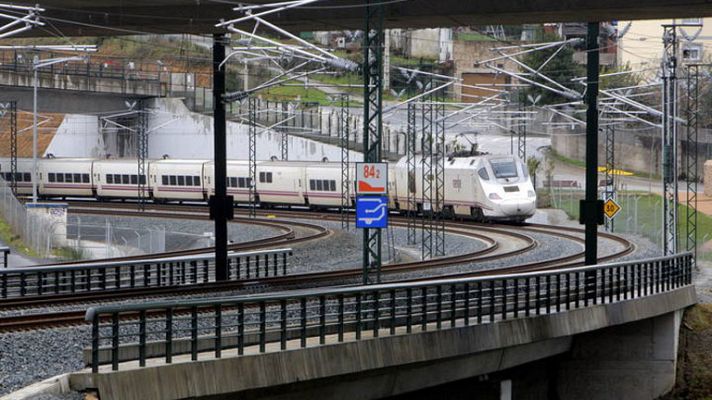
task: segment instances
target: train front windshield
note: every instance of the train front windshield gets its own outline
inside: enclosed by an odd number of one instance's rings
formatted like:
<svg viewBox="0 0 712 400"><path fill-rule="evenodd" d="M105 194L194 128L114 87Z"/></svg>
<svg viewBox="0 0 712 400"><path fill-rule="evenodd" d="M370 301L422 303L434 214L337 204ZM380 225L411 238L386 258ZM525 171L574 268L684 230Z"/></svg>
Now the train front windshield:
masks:
<svg viewBox="0 0 712 400"><path fill-rule="evenodd" d="M492 168L494 174L497 179L501 179L514 178L518 176L516 164L513 159L501 159L499 160L490 160L490 164Z"/></svg>

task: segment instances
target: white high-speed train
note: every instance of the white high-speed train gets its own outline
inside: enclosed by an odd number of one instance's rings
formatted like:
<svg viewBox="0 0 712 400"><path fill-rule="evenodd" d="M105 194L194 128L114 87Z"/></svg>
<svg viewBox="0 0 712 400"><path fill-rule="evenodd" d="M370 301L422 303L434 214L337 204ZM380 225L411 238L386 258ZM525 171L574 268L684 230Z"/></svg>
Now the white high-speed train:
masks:
<svg viewBox="0 0 712 400"><path fill-rule="evenodd" d="M145 181L149 196L154 202L204 201L214 193L214 162L206 160L163 159L146 161L148 176L138 176L137 160L125 160L78 158L47 158L39 160L38 195L43 198L94 197L101 200L138 198L140 181ZM444 215L449 216L467 216L482 220L522 221L535 214L536 194L525 166L518 158L512 156L485 155L481 156L456 157L446 160L444 174ZM341 207L341 163L335 162L257 161L256 197L261 206L309 206L315 208ZM423 205L422 196L423 177L420 158L415 159L416 170L415 179L409 181L407 164L405 159L389 165L389 191L392 210L407 210L409 194L416 199L414 208L418 211L429 210L430 204ZM248 161L227 161L227 192L234 197L236 203L248 203L250 182ZM18 194L31 194L31 160L21 159L18 163ZM9 182L10 159L0 159L0 173ZM355 177L355 164L350 164L350 176Z"/></svg>

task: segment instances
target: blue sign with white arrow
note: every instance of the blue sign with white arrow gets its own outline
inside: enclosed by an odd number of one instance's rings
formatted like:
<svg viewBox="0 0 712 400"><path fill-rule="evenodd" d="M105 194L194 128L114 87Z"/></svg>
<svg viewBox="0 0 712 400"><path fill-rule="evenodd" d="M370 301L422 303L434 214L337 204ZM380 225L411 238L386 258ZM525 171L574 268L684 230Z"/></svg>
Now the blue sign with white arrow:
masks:
<svg viewBox="0 0 712 400"><path fill-rule="evenodd" d="M384 196L357 196L356 201L356 227L361 229L366 228L386 228L388 225L388 197Z"/></svg>

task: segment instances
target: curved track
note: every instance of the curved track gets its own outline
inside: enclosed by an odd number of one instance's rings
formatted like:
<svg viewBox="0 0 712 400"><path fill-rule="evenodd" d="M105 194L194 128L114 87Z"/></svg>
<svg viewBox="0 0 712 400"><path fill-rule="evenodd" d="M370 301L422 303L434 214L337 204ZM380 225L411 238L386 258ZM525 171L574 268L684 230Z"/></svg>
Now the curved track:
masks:
<svg viewBox="0 0 712 400"><path fill-rule="evenodd" d="M446 221L446 233L465 236L485 243L485 248L473 252L428 260L388 264L383 266L382 273L387 276L478 262L492 261L526 253L536 248L540 244L528 234L534 233L547 235L558 240L566 240L580 244L581 251L545 260L540 260L509 267L447 274L437 274L438 278L470 277L489 275L496 273L530 272L556 268L566 268L583 265L583 231L577 228L531 224L513 226L484 224L467 221ZM95 293L70 296L49 296L32 300L0 300L0 310L21 309L62 304L84 304L121 299L206 293L239 289L263 290L321 286L332 284L358 283L362 273L361 267L347 269L305 273L283 276L170 288L127 290L108 293ZM282 234L258 241L233 245L238 249L250 249L303 242L324 238L331 232L322 226L283 219L314 219L315 212L287 210L259 210L258 215L264 219L236 218L236 220L277 227L282 230ZM90 214L104 213L114 215L143 216L173 218L188 218L207 219L207 207L201 206L154 205L145 212L125 210L136 206L123 203L103 203L81 202L80 204L70 203L71 211ZM84 324L84 310L70 310L47 313L33 313L0 317L0 332L36 329ZM603 263L629 254L636 249L631 242L615 235L600 233L601 238L616 242L620 249L598 259ZM285 224L313 230L317 233L296 238L292 229L286 229ZM326 212L320 214L319 219L335 221L341 219L338 214ZM406 226L405 218L393 216L390 224L395 226ZM398 281L415 281L432 279L431 275L400 279ZM507 241L520 243L505 250L501 244L505 237ZM188 254L210 251L212 249L197 249ZM99 205L103 210L97 213Z"/></svg>

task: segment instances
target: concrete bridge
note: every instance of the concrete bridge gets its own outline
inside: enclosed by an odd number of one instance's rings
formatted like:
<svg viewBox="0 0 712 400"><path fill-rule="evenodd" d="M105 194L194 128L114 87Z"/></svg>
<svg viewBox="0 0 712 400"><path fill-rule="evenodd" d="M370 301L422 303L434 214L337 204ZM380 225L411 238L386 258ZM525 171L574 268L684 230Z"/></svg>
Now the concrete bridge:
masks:
<svg viewBox="0 0 712 400"><path fill-rule="evenodd" d="M87 319L93 323L92 347L85 353L89 369L75 373L54 384L78 390L96 389L102 399L267 398L313 398L372 399L392 396L463 379L480 378L470 389L479 398L545 398L554 391L560 399L655 399L670 390L674 384L679 326L683 310L697 301L691 281L692 257L688 255L539 273L318 290L213 300L173 302L89 309Z"/></svg>

